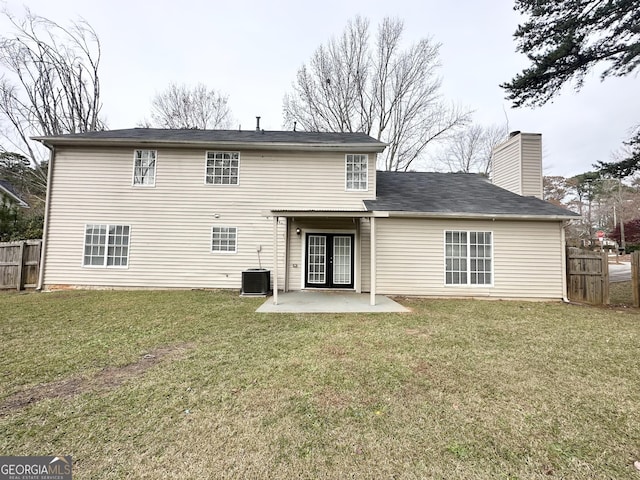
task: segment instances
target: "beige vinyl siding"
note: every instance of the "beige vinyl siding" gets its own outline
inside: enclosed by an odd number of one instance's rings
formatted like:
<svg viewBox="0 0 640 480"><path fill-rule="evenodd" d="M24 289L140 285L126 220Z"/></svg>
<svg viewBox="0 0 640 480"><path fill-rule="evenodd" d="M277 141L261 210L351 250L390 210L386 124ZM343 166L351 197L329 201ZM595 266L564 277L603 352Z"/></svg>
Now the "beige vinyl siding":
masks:
<svg viewBox="0 0 640 480"><path fill-rule="evenodd" d="M542 143L540 134L524 133L519 133L495 148L492 157L492 182L496 185L517 194L525 196L534 196L542 199L543 195L542 176Z"/></svg>
<svg viewBox="0 0 640 480"><path fill-rule="evenodd" d="M371 231L370 224L370 219L363 219L360 223L360 228L361 248L360 252L361 264L361 292L370 292L371 266L371 240L370 235Z"/></svg>
<svg viewBox="0 0 640 480"><path fill-rule="evenodd" d="M521 140L522 162L521 171L522 179L522 195L527 196L534 196L541 199L543 198L542 169L542 150L541 135L537 134L521 134Z"/></svg>
<svg viewBox="0 0 640 480"><path fill-rule="evenodd" d="M492 156L492 167L491 174L493 184L514 193L520 194L521 188L520 137L516 136L511 138L503 144L497 147Z"/></svg>
<svg viewBox="0 0 640 480"><path fill-rule="evenodd" d="M476 297L547 299L560 299L563 295L562 279L563 273L561 231L561 222L485 221L460 220L404 219L389 218L376 220L377 240L377 292L383 294L398 294L449 297L471 296ZM494 286L445 286L444 269L444 234L445 230L485 231L493 232Z"/></svg>
<svg viewBox="0 0 640 480"><path fill-rule="evenodd" d="M205 185L205 149L181 149L157 148L156 182L154 187L142 189L131 186L133 148L57 148L54 163L44 285L82 285L140 287L240 288L242 269L261 267L273 270L273 220L264 216L264 212L271 209L331 209L364 210L362 200L375 197L375 154L369 154L369 190L365 192L345 192L345 157L343 153L240 152L239 185ZM88 268L82 266L83 256L84 228L89 223L131 225L129 265L126 269ZM237 227L238 246L236 254L211 253L211 227L216 226ZM279 232L279 284L284 286L284 219L280 219Z"/></svg>

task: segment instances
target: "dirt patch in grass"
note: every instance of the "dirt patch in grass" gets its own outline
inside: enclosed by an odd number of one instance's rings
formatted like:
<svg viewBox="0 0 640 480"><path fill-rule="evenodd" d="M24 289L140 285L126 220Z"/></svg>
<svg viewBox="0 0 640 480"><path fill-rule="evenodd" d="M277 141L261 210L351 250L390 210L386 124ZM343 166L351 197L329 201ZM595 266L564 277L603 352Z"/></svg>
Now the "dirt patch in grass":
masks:
<svg viewBox="0 0 640 480"><path fill-rule="evenodd" d="M423 329L417 328L409 328L404 331L408 334L408 335L420 337L429 340L431 336L429 332Z"/></svg>
<svg viewBox="0 0 640 480"><path fill-rule="evenodd" d="M6 415L11 411L22 408L45 399L53 399L70 398L89 391L98 392L108 391L117 388L128 380L143 374L158 363L182 357L186 352L195 346L190 343L182 343L158 348L144 355L136 362L120 367L107 367L89 377L74 377L43 384L17 392L4 400L0 405L0 416Z"/></svg>

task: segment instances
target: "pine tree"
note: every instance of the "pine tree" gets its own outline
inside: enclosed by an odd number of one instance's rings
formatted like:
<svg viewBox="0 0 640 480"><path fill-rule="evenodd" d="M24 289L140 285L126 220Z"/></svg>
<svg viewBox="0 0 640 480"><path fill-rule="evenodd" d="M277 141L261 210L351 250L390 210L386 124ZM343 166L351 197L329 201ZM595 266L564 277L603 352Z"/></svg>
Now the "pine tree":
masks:
<svg viewBox="0 0 640 480"><path fill-rule="evenodd" d="M514 106L541 106L557 94L562 86L573 81L578 91L583 85L585 76L596 64L603 64L607 67L601 73L601 79L611 76L625 76L635 71L640 65L640 0L516 0L514 9L529 18L524 24L519 25L514 35L517 40L517 51L526 54L531 62L531 66L525 69L509 82L502 84Z"/></svg>

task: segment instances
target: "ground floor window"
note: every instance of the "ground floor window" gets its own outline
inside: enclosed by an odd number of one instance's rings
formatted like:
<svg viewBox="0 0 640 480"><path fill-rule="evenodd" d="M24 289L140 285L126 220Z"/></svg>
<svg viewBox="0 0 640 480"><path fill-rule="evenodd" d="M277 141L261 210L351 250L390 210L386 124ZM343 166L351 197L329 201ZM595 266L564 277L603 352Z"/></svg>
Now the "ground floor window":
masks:
<svg viewBox="0 0 640 480"><path fill-rule="evenodd" d="M87 224L85 228L84 253L83 265L95 267L124 267L128 266L128 261L130 230L130 226L124 225L92 224Z"/></svg>
<svg viewBox="0 0 640 480"><path fill-rule="evenodd" d="M492 232L458 231L445 231L445 285L491 285L493 280L492 243Z"/></svg>
<svg viewBox="0 0 640 480"><path fill-rule="evenodd" d="M215 253L236 253L237 249L237 231L236 227L212 227L212 244L211 251Z"/></svg>

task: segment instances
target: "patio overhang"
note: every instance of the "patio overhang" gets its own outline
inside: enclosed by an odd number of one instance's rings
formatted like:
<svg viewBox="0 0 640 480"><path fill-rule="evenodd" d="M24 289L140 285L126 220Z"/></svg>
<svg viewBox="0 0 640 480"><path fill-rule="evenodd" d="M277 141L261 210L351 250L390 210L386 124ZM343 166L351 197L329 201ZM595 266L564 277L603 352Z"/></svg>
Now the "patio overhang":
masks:
<svg viewBox="0 0 640 480"><path fill-rule="evenodd" d="M278 268L279 248L278 225L280 217L285 219L285 249L283 257L285 258L284 272L285 284L284 291L287 291L288 275L287 251L290 234L290 222L299 219L351 219L355 220L368 219L370 224L370 306L376 306L376 228L375 219L379 217L388 217L389 213L385 212L362 210L316 209L272 209L262 211L262 215L273 220L273 246L274 250L273 300L274 305L278 305L278 279L279 273Z"/></svg>
<svg viewBox="0 0 640 480"><path fill-rule="evenodd" d="M267 217L298 218L306 217L309 218L360 218L383 217L388 217L390 212L384 212L360 210L341 210L329 209L325 210L319 209L300 210L278 209L274 209L261 212L263 216Z"/></svg>

